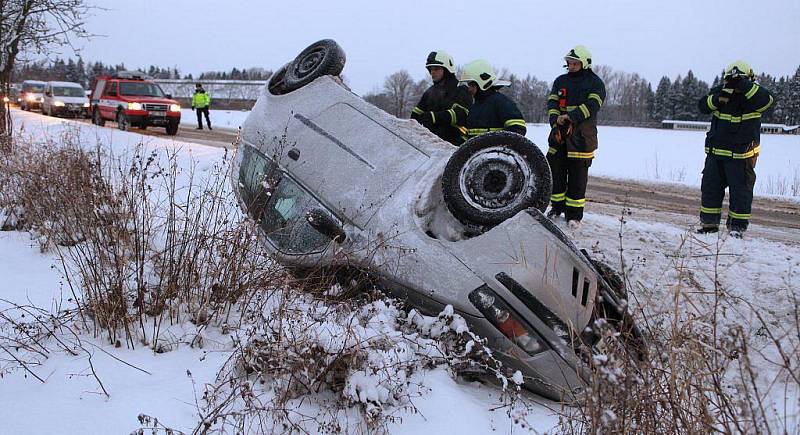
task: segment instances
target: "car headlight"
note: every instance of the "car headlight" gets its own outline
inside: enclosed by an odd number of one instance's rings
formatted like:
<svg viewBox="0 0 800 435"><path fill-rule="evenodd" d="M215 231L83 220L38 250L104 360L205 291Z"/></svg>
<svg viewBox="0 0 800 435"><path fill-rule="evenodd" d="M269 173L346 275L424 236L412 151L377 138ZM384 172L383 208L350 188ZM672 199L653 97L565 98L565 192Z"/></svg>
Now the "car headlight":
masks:
<svg viewBox="0 0 800 435"><path fill-rule="evenodd" d="M3 97L3 102L6 103L8 103L10 101L8 97L6 96Z"/></svg>
<svg viewBox="0 0 800 435"><path fill-rule="evenodd" d="M169 111L174 112L179 112L181 109L180 105L176 104L171 104L169 107Z"/></svg>
<svg viewBox="0 0 800 435"><path fill-rule="evenodd" d="M90 103L89 102L85 102L84 104L83 102L83 106L84 108L88 108L90 107Z"/></svg>
<svg viewBox="0 0 800 435"><path fill-rule="evenodd" d="M543 339L511 308L490 288L485 284L469 293L469 300L491 323L509 339L531 356L538 354L548 349Z"/></svg>
<svg viewBox="0 0 800 435"><path fill-rule="evenodd" d="M28 95L24 98L28 101L33 102L36 100L36 96L34 95Z"/></svg>
<svg viewBox="0 0 800 435"><path fill-rule="evenodd" d="M65 105L65 103L61 101L54 101L53 105L57 107L64 107Z"/></svg>
<svg viewBox="0 0 800 435"><path fill-rule="evenodd" d="M142 110L142 104L137 102L131 102L129 103L128 104L128 109L131 110Z"/></svg>

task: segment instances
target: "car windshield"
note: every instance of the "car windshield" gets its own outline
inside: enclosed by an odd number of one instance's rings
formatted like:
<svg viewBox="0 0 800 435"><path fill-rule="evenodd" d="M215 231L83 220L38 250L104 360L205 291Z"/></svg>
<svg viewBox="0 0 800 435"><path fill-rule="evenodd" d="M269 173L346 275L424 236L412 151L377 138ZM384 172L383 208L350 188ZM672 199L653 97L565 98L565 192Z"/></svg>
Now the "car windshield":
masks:
<svg viewBox="0 0 800 435"><path fill-rule="evenodd" d="M119 94L129 96L140 96L163 97L164 93L158 85L153 83L139 82L121 82L119 88Z"/></svg>
<svg viewBox="0 0 800 435"><path fill-rule="evenodd" d="M85 96L85 92L82 88L70 87L53 87L53 96L77 97L81 97Z"/></svg>
<svg viewBox="0 0 800 435"><path fill-rule="evenodd" d="M44 85L32 84L25 84L23 88L24 93L25 92L38 93L43 93L44 89Z"/></svg>
<svg viewBox="0 0 800 435"><path fill-rule="evenodd" d="M243 160L240 168L239 185L240 195L250 216L259 223L267 238L278 250L290 254L304 254L322 251L331 239L312 228L306 219L306 213L315 209L324 210L323 206L299 185L279 170L276 164L246 145L241 149Z"/></svg>

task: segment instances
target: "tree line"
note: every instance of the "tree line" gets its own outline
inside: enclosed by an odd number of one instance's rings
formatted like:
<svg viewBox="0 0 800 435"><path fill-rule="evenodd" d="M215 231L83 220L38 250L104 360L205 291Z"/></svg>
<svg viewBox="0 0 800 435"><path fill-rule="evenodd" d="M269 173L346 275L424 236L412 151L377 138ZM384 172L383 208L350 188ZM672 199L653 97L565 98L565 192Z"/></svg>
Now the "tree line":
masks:
<svg viewBox="0 0 800 435"><path fill-rule="evenodd" d="M672 79L666 76L662 77L655 88L648 81L637 74L617 70L605 65L598 65L593 69L605 82L607 94L599 119L600 123L618 125L656 126L664 119L687 120L691 121L708 120L708 116L698 112L697 101L722 80L722 72L710 84L697 78L691 70ZM108 65L98 62L58 58L48 62L43 61L27 63L16 67L14 77L18 80L28 79L72 81L88 86L96 76L107 75L127 69L124 64ZM405 69L386 76L381 87L365 95L365 100L398 117L408 118L413 107L431 83L429 77L416 81ZM762 72L756 80L772 91L777 99L775 105L761 116L764 123L800 124L800 66L793 76L776 77ZM516 101L528 122L547 122L546 104L551 84L530 74L523 77L503 68L498 75L511 82L511 86L502 90ZM202 73L195 80L268 80L273 71L259 67L233 68L229 71L211 71ZM191 74L182 75L177 67L165 68L152 65L140 70L157 79L195 79Z"/></svg>
<svg viewBox="0 0 800 435"><path fill-rule="evenodd" d="M115 65L105 64L101 62L85 62L81 57L76 60L71 58L65 59L57 58L51 61L43 60L16 65L11 79L17 81L30 80L53 81L66 81L78 83L87 88L97 76L112 75L120 71L125 71L129 70L124 63ZM235 67L228 71L216 71L202 72L196 80L266 80L272 75L272 71L258 67L244 68L240 69ZM180 70L176 67L162 67L151 65L146 68L136 68L132 70L141 71L155 79L180 79L195 80L192 74L181 75Z"/></svg>

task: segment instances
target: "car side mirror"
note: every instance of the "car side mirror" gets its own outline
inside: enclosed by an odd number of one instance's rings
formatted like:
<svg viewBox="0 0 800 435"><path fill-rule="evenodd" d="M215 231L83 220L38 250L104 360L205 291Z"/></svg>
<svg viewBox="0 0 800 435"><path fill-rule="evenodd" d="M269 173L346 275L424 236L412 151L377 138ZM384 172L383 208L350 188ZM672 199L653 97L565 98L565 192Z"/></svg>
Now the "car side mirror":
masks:
<svg viewBox="0 0 800 435"><path fill-rule="evenodd" d="M338 243L342 243L347 239L344 231L339 224L324 211L320 209L314 209L306 213L306 219L311 227Z"/></svg>
<svg viewBox="0 0 800 435"><path fill-rule="evenodd" d="M165 94L165 98L168 99L172 99L172 94Z"/></svg>

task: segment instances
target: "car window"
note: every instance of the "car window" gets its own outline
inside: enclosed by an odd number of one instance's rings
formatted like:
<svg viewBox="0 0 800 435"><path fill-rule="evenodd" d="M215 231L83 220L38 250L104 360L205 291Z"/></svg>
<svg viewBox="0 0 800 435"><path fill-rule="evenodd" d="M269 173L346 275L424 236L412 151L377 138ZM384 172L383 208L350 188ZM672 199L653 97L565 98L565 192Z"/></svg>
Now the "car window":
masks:
<svg viewBox="0 0 800 435"><path fill-rule="evenodd" d="M32 84L25 84L22 89L26 92L39 93L43 93L44 89L44 85Z"/></svg>
<svg viewBox="0 0 800 435"><path fill-rule="evenodd" d="M290 254L304 254L318 252L325 248L330 241L329 237L325 236L309 225L306 219L306 212L315 209L325 210L323 206L303 188L280 170L273 161L247 146L243 146L240 151L244 153L240 170L239 185L240 195L250 216L259 223L267 238L278 250Z"/></svg>
<svg viewBox="0 0 800 435"><path fill-rule="evenodd" d="M120 82L120 95L133 96L163 97L164 93L158 85L153 83L139 82Z"/></svg>
<svg viewBox="0 0 800 435"><path fill-rule="evenodd" d="M53 87L52 92L54 96L77 97L86 96L82 88L68 87Z"/></svg>
<svg viewBox="0 0 800 435"><path fill-rule="evenodd" d="M106 91L106 95L113 96L117 96L117 82L111 82L108 87Z"/></svg>
<svg viewBox="0 0 800 435"><path fill-rule="evenodd" d="M106 81L104 80L98 80L95 86L93 93L93 98L98 98L102 95L102 91L105 85Z"/></svg>

